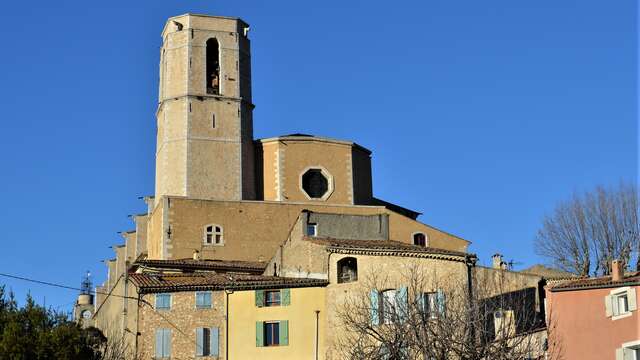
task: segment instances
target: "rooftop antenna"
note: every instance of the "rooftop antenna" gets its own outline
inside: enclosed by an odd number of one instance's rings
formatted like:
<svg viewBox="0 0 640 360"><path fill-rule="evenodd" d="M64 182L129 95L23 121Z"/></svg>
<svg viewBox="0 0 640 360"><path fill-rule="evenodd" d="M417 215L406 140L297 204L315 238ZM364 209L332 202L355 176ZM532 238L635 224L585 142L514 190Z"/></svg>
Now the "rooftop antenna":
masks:
<svg viewBox="0 0 640 360"><path fill-rule="evenodd" d="M516 265L521 265L522 263L523 262L518 262L513 259L512 259L507 263L508 267L508 270L513 270L515 264Z"/></svg>

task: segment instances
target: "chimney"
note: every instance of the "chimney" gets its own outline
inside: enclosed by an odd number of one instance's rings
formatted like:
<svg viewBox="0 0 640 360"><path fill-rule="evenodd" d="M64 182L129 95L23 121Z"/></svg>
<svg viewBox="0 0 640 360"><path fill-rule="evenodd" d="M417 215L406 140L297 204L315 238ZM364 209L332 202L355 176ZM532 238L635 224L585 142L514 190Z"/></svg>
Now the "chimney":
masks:
<svg viewBox="0 0 640 360"><path fill-rule="evenodd" d="M612 263L612 268L611 273L612 277L612 281L619 281L623 279L624 277L624 263L620 260L613 260Z"/></svg>
<svg viewBox="0 0 640 360"><path fill-rule="evenodd" d="M503 264L504 264L503 259L503 255L497 253L492 256L492 267L495 269L504 269Z"/></svg>

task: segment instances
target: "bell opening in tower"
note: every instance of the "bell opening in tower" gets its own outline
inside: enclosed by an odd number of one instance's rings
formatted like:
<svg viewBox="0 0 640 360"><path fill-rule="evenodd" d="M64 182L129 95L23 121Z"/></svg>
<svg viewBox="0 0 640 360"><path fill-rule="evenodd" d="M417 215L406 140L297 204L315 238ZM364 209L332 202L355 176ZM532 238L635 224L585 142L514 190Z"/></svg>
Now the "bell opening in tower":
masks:
<svg viewBox="0 0 640 360"><path fill-rule="evenodd" d="M207 94L220 95L220 72L219 49L219 45L218 41L214 38L207 40L206 47L206 88Z"/></svg>

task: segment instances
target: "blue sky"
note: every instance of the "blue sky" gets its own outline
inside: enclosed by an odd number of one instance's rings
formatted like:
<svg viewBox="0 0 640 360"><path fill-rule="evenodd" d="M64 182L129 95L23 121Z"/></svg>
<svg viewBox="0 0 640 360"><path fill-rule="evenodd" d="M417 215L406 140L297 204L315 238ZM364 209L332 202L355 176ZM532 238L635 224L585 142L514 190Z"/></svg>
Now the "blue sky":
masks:
<svg viewBox="0 0 640 360"><path fill-rule="evenodd" d="M145 210L138 197L153 193L155 132L160 34L165 18L188 12L238 16L251 23L255 138L300 132L353 140L373 151L374 192L378 197L423 212L422 221L473 241L471 248L485 264L497 250L525 266L544 261L535 255L532 242L542 216L575 191L588 190L597 184L614 184L622 179L637 181L637 10L635 1L566 0L416 1L243 1L116 1L91 3L76 1L3 3L3 41L0 52L0 103L3 109L0 124L0 179L2 244L0 271L78 287L84 270L92 270L98 283L106 276L102 260L113 256L108 246L122 242L117 232L133 227L127 216ZM76 293L0 278L22 298L29 289L38 302L68 310Z"/></svg>

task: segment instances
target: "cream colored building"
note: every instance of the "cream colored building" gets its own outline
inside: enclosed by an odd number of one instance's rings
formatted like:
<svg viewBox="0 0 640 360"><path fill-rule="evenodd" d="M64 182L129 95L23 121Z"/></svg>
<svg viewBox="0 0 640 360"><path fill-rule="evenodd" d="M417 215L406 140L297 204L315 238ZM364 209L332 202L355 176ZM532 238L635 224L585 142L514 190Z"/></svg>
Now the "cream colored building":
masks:
<svg viewBox="0 0 640 360"><path fill-rule="evenodd" d="M468 241L417 220L420 213L374 197L370 150L353 142L299 134L253 139L250 26L239 18L186 14L168 19L161 34L159 99L157 111L156 183L154 195L145 197L147 212L132 216L134 228L122 233L123 244L114 247L116 257L107 261L108 279L96 289L93 322L106 333L122 335L132 351L149 358L159 358L157 347L171 341L169 352L176 358L196 358L201 334L216 335L216 355L211 357L225 359L227 339L231 358L299 359L317 355L319 359L332 358L332 337L339 334L332 310L348 292L355 291L356 283L342 283L337 277L339 264L347 258L357 262L360 275L381 269L390 274L391 286L401 286L397 270L416 263L435 281L446 276L465 281L468 267L476 263L467 252ZM273 320L290 321L288 346L277 349L261 349L257 324ZM291 298L290 306L266 309L252 303L257 291L286 289ZM210 292L212 307L200 309L196 306L196 292ZM154 307L168 299L169 309L159 310ZM247 340L256 338L256 346L247 346Z"/></svg>

